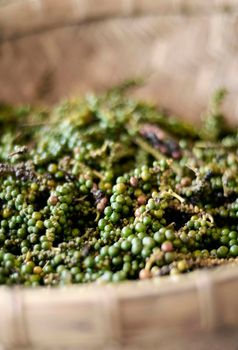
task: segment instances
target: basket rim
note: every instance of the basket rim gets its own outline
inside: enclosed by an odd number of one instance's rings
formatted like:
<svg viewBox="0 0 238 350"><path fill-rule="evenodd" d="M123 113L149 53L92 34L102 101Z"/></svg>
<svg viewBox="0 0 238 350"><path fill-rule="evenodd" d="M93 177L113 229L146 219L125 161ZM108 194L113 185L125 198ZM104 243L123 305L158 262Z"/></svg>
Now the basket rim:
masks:
<svg viewBox="0 0 238 350"><path fill-rule="evenodd" d="M63 288L20 288L0 287L0 340L7 346L17 345L24 349L37 345L37 349L41 344L41 338L38 334L39 328L42 335L46 336L47 345L66 346L62 325L69 331L73 325L74 342L77 337L77 348L84 348L84 344L91 345L97 342L97 348L104 349L104 345L111 342L119 344L125 340L141 344L141 340L146 339L150 336L157 340L164 337L168 340L168 330L186 336L186 330L191 322L190 337L199 333L204 335L210 332L219 332L221 328L236 329L238 320L236 309L237 302L233 303L236 297L238 266L231 266L227 265L207 271L201 270L182 275L177 278L166 277L156 280L128 282L116 284L99 285L91 284L79 286L71 286ZM47 317L58 324L52 335ZM173 322L174 305L178 305L177 316ZM144 321L146 326L142 331L141 326ZM84 324L88 326L85 333ZM39 327L35 327L39 321ZM57 331L57 339L54 337ZM122 339L123 333L126 339ZM64 316L62 321L62 311ZM31 324L33 318L33 327ZM57 311L62 308L61 312Z"/></svg>

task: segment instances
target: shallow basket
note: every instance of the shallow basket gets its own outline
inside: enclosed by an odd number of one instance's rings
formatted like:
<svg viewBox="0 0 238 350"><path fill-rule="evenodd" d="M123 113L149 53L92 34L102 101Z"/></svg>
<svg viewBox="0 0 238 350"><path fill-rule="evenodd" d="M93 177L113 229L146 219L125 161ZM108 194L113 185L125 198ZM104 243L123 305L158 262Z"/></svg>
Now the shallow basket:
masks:
<svg viewBox="0 0 238 350"><path fill-rule="evenodd" d="M238 64L238 4L237 0L85 0L0 0L0 100L13 103L27 102L52 104L63 98L93 90L102 91L128 78L141 76L145 78L145 86L136 90L136 95L164 106L179 115L197 122L212 92L219 87L226 87L229 92L224 107L230 121L236 123L238 112L238 82L237 78ZM194 349L233 350L237 348L238 338L238 266L228 266L210 270L198 271L177 277L164 278L143 282L131 282L102 286L96 284L48 289L43 287L35 289L0 287L0 344L8 349L95 349L119 350L156 349L167 350Z"/></svg>

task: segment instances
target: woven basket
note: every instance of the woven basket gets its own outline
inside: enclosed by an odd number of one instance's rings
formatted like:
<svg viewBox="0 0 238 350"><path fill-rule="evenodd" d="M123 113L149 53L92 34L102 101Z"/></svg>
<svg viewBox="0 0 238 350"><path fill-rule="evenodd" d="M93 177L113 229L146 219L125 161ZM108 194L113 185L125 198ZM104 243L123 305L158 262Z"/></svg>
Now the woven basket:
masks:
<svg viewBox="0 0 238 350"><path fill-rule="evenodd" d="M15 103L26 102L51 104L62 98L91 90L100 91L133 76L144 76L146 85L137 90L136 94L166 107L179 115L197 121L214 89L221 86L228 88L229 94L224 106L230 121L236 122L238 114L238 82L237 78L238 64L238 0L107 0L0 0L0 100ZM133 282L106 286L92 285L52 289L40 288L36 289L0 288L0 344L9 349L95 349L120 350L154 349L169 350L191 349L233 350L238 348L238 300L237 296L238 280L238 266L227 266L209 271L200 271L174 278L166 278L145 282Z"/></svg>

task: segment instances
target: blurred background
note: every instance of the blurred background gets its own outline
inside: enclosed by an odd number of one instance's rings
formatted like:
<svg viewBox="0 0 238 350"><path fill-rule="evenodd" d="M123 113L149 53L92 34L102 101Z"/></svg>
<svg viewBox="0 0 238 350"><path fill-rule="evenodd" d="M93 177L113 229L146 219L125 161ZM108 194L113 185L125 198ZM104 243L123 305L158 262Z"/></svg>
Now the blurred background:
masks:
<svg viewBox="0 0 238 350"><path fill-rule="evenodd" d="M101 91L123 81L128 78L141 77L146 81L144 86L136 90L137 95L162 106L181 116L198 122L202 111L206 108L209 99L216 88L225 87L229 91L224 107L230 121L236 122L238 115L238 102L237 98L238 84L237 78L238 66L238 18L238 0L232 0L100 0L0 0L0 100L15 103L43 103L52 104L63 98L91 91Z"/></svg>

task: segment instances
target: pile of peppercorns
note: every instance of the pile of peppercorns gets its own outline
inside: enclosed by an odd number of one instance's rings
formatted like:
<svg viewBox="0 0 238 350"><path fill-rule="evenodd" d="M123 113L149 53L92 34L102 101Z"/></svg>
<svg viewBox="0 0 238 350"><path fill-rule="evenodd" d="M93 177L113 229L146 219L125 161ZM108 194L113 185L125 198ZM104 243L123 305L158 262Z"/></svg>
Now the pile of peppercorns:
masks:
<svg viewBox="0 0 238 350"><path fill-rule="evenodd" d="M216 93L199 130L151 105L128 98L122 88L116 88L100 96L89 95L82 99L65 101L53 109L38 109L26 106L20 107L0 106L0 122L1 130L0 155L0 284L34 286L94 282L116 282L124 280L144 279L187 272L199 268L207 268L237 261L238 251L238 133L227 126L220 109L224 91Z"/></svg>

